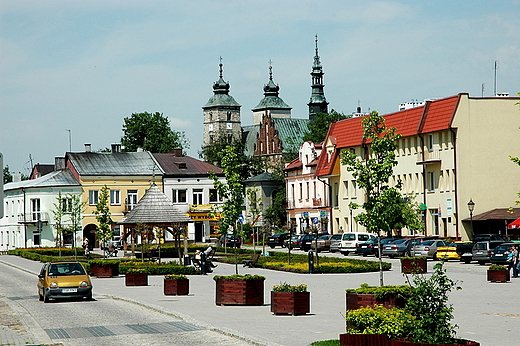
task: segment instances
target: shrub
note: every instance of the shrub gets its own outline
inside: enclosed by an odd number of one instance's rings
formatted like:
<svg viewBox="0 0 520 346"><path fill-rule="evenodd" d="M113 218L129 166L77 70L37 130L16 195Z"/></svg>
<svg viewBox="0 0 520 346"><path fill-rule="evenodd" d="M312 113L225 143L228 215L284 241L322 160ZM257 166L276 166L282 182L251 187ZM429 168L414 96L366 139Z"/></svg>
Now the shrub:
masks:
<svg viewBox="0 0 520 346"><path fill-rule="evenodd" d="M173 274L169 274L164 276L164 279L171 280L188 280L188 277L186 275L178 274L180 275Z"/></svg>
<svg viewBox="0 0 520 346"><path fill-rule="evenodd" d="M212 278L216 281L221 280L265 280L265 276L247 274L245 275L235 274L227 276L217 275Z"/></svg>
<svg viewBox="0 0 520 346"><path fill-rule="evenodd" d="M404 338L408 337L412 332L415 321L415 317L404 309L396 308L387 309L380 305L369 306L354 310L347 311L345 318L348 325L348 333L353 334L387 334L391 339Z"/></svg>
<svg viewBox="0 0 520 346"><path fill-rule="evenodd" d="M409 298L413 293L414 288L409 285L398 285L374 286L370 286L366 283L363 283L360 288L354 289L346 289L346 293L367 294L374 294L375 297L379 299L384 299L391 295L395 295L397 297Z"/></svg>
<svg viewBox="0 0 520 346"><path fill-rule="evenodd" d="M488 267L489 270L508 270L508 267L503 265L493 264Z"/></svg>
<svg viewBox="0 0 520 346"><path fill-rule="evenodd" d="M307 290L307 285L305 284L294 285L290 285L285 282L278 285L274 285L272 288L272 291L277 292L306 292Z"/></svg>

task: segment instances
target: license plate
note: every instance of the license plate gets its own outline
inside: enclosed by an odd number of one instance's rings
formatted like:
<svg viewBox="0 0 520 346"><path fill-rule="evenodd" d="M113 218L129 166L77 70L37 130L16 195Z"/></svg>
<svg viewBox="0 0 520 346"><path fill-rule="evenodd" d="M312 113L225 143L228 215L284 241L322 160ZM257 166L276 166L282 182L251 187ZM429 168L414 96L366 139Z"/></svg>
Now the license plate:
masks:
<svg viewBox="0 0 520 346"><path fill-rule="evenodd" d="M367 248L369 246L361 246L361 248Z"/></svg>
<svg viewBox="0 0 520 346"><path fill-rule="evenodd" d="M503 254L496 254L494 255L498 257L499 256L503 256Z"/></svg>
<svg viewBox="0 0 520 346"><path fill-rule="evenodd" d="M77 289L75 288L64 288L63 290L62 288L62 293L76 293L77 291Z"/></svg>

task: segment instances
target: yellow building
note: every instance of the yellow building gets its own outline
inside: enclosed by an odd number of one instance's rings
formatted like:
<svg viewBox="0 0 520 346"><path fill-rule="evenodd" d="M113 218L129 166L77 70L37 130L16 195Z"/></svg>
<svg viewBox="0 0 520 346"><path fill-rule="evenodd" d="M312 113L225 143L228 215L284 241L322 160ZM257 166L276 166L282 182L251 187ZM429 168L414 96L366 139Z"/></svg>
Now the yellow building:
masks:
<svg viewBox="0 0 520 346"><path fill-rule="evenodd" d="M509 156L518 156L520 145L520 114L517 97L474 98L464 93L450 97L428 102L423 106L385 115L387 127L397 127L396 133L402 134L396 153L396 164L390 184L402 181L402 195L413 195L422 208L425 225L425 235L471 239L474 234L485 233L498 233L504 236L519 237L507 228L507 223L520 217L520 208L511 215L508 208L513 206L520 188L520 167L510 161ZM334 122L330 127L318 165L316 175L329 181L332 189L332 228L336 233L340 228L344 230L363 231L362 227L354 221L359 210L349 208L350 203L364 203L364 194L357 186L356 181L340 162L341 150L348 150L363 157L367 152L368 146L363 140L363 131L360 117ZM415 235L407 230L402 230L402 236ZM470 211L468 203L474 201L474 209Z"/></svg>
<svg viewBox="0 0 520 346"><path fill-rule="evenodd" d="M83 237L87 237L91 245L95 247L99 245L95 236L98 223L94 213L101 189L106 185L110 190L110 198L109 205L111 216L114 222L120 221L124 214L134 208L154 181L162 190L162 176L163 172L150 152L120 152L120 145L112 145L112 151L103 153L90 152L90 145L85 145L85 152L66 152L65 163L82 187L82 201L85 205L82 223L82 229ZM114 236L123 235L125 231L114 224L113 226Z"/></svg>

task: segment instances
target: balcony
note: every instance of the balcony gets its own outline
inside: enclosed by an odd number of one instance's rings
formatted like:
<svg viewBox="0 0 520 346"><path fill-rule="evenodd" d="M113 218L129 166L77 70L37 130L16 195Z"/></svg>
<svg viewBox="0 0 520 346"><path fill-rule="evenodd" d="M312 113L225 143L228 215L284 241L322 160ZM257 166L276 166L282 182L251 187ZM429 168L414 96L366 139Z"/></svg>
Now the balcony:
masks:
<svg viewBox="0 0 520 346"><path fill-rule="evenodd" d="M49 218L48 213L44 212L34 213L30 212L32 213L19 214L18 217L18 223L23 224L34 224L38 221L38 217L42 222L47 223L49 222Z"/></svg>
<svg viewBox="0 0 520 346"><path fill-rule="evenodd" d="M416 163L418 165L423 165L428 164L439 163L441 162L440 155L440 151L436 150L434 151L424 151L424 158L422 152L418 152L416 158L417 158Z"/></svg>
<svg viewBox="0 0 520 346"><path fill-rule="evenodd" d="M323 206L322 199L320 198L314 198L312 199L313 205L313 207L321 207Z"/></svg>

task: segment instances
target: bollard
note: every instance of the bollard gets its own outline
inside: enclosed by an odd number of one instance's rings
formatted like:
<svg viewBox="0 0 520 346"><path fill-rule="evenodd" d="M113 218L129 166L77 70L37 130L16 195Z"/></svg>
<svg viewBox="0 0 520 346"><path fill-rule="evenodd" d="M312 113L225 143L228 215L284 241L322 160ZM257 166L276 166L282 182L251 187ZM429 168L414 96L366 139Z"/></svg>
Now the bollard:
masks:
<svg viewBox="0 0 520 346"><path fill-rule="evenodd" d="M309 251L308 254L308 270L309 274L313 274L314 268L314 255L312 251Z"/></svg>
<svg viewBox="0 0 520 346"><path fill-rule="evenodd" d="M185 255L184 258L184 266L190 266L191 264L191 258L187 255Z"/></svg>

